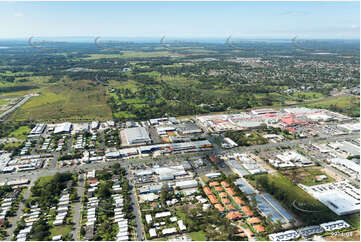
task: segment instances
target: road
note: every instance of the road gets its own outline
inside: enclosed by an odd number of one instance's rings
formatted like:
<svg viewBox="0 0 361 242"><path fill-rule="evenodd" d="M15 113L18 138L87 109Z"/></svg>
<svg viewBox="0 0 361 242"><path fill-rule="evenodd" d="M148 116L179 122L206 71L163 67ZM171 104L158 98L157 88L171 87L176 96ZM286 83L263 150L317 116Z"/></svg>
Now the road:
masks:
<svg viewBox="0 0 361 242"><path fill-rule="evenodd" d="M68 141L67 147L67 151L65 152L70 153L71 151L71 149L73 140L73 136L71 135Z"/></svg>
<svg viewBox="0 0 361 242"><path fill-rule="evenodd" d="M141 220L141 213L140 209L136 196L136 190L134 186L132 184L131 197L131 201L133 205L133 213L135 217L136 225L137 223L136 229L136 233L137 241L145 240L144 239L144 228L143 224Z"/></svg>
<svg viewBox="0 0 361 242"><path fill-rule="evenodd" d="M8 115L13 112L18 108L27 102L31 97L36 96L36 94L27 94L29 95L24 96L24 98L12 107L4 112L0 114L0 120L4 118Z"/></svg>
<svg viewBox="0 0 361 242"><path fill-rule="evenodd" d="M33 179L42 176L47 176L52 175L59 172L86 170L99 169L116 163L120 163L124 167L128 167L128 165L133 165L148 163L157 163L159 164L180 159L185 159L190 156L194 156L198 154L205 154L214 153L215 155L220 153L224 154L228 153L252 151L253 150L263 150L285 146L294 146L302 144L306 144L314 142L323 141L342 141L346 139L359 138L359 134L349 134L351 135L335 136L326 138L328 139L313 138L309 138L305 139L288 141L277 143L268 144L245 147L237 147L224 151L220 150L219 153L214 151L206 152L194 152L190 154L186 153L182 154L167 155L156 158L148 157L141 158L123 159L116 160L105 162L100 162L85 164L78 166L73 167L55 168L47 168L34 171L25 172L8 174L0 174L0 179L10 180L21 178L31 178Z"/></svg>
<svg viewBox="0 0 361 242"><path fill-rule="evenodd" d="M10 222L11 226L7 231L10 236L5 240L10 240L11 238L9 237L13 236L15 228L17 223L23 215L23 210L25 207L24 203L21 201L17 212L15 217L10 218ZM25 201L30 197L31 193L31 188L34 184L36 180L34 179L33 179L27 188L27 189L24 195L23 201Z"/></svg>
<svg viewBox="0 0 361 242"><path fill-rule="evenodd" d="M54 152L53 157L53 159L51 161L51 168L56 168L58 159L59 159L60 155L60 153L58 152Z"/></svg>
<svg viewBox="0 0 361 242"><path fill-rule="evenodd" d="M99 144L99 148L100 150L104 150L105 148L105 142L104 131L102 130L100 131L99 132L99 137L100 135L99 139L100 137Z"/></svg>
<svg viewBox="0 0 361 242"><path fill-rule="evenodd" d="M84 184L85 180L78 179L77 188L77 195L79 199L76 201L74 209L74 213L73 220L74 224L73 229L74 227L76 228L72 230L72 237L74 240L78 240L81 238L79 237L80 233L81 213L82 203L81 205L82 198L84 194ZM84 174L80 174L78 177L80 178Z"/></svg>

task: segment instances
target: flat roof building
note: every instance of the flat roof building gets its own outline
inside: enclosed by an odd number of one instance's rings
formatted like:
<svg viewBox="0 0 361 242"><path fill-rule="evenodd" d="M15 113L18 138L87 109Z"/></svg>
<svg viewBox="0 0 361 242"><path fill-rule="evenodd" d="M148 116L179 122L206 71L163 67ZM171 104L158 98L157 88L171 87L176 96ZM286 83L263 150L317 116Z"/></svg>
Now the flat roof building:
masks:
<svg viewBox="0 0 361 242"><path fill-rule="evenodd" d="M148 131L143 127L137 127L133 128L129 128L125 129L125 133L127 141L128 145L129 144L148 143L151 142Z"/></svg>
<svg viewBox="0 0 361 242"><path fill-rule="evenodd" d="M70 133L70 132L72 129L72 124L68 122L64 122L66 123L57 124L54 130L54 134Z"/></svg>
<svg viewBox="0 0 361 242"><path fill-rule="evenodd" d="M270 240L275 241L287 241L296 239L300 237L300 235L294 230L289 230L284 232L272 234L269 235Z"/></svg>
<svg viewBox="0 0 361 242"><path fill-rule="evenodd" d="M320 224L321 227L326 231L332 231L341 229L350 227L350 225L343 220L336 220L338 221L334 221L326 223Z"/></svg>
<svg viewBox="0 0 361 242"><path fill-rule="evenodd" d="M360 190L348 183L349 182L342 181L336 182L323 184L312 186L298 185L303 189L321 202L329 208L335 213L340 216L354 213L358 213L360 210Z"/></svg>
<svg viewBox="0 0 361 242"><path fill-rule="evenodd" d="M176 182L176 187L180 187L178 188L182 189L197 187L198 186L198 182L195 180L184 180L186 181L182 181Z"/></svg>

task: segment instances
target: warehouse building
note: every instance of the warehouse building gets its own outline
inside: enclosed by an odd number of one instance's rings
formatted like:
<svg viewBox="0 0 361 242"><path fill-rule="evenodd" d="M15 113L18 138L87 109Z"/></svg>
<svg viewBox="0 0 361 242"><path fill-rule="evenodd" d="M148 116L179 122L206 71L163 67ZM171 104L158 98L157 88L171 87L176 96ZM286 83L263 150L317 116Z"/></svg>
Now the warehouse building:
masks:
<svg viewBox="0 0 361 242"><path fill-rule="evenodd" d="M128 144L132 144L147 143L151 142L148 131L143 127L136 127L134 128L129 128L125 129L125 133L126 139Z"/></svg>
<svg viewBox="0 0 361 242"><path fill-rule="evenodd" d="M353 133L360 132L360 122L356 122L358 123L348 123L337 126L344 130L350 133Z"/></svg>
<svg viewBox="0 0 361 242"><path fill-rule="evenodd" d="M67 122L59 124L57 124L54 130L54 134L61 134L70 133L72 129L73 125L71 123Z"/></svg>
<svg viewBox="0 0 361 242"><path fill-rule="evenodd" d="M271 114L276 114L279 112L272 109L255 109L250 112L254 115L258 115Z"/></svg>
<svg viewBox="0 0 361 242"><path fill-rule="evenodd" d="M186 180L184 181L175 182L177 183L175 185L181 189L193 188L198 186L198 182L195 180Z"/></svg>
<svg viewBox="0 0 361 242"><path fill-rule="evenodd" d="M45 130L47 126L46 124L36 124L36 126L31 130L29 135L28 138L37 138L41 136L41 135Z"/></svg>
<svg viewBox="0 0 361 242"><path fill-rule="evenodd" d="M345 181L339 181L341 182L336 182L317 185L311 186L307 186L299 184L300 187L307 192L324 204L329 208L335 213L340 216L349 214L358 213L360 210L360 190L349 183Z"/></svg>
<svg viewBox="0 0 361 242"><path fill-rule="evenodd" d="M183 135L190 134L195 134L202 133L202 130L196 125L186 125L182 127L180 127L176 130Z"/></svg>
<svg viewBox="0 0 361 242"><path fill-rule="evenodd" d="M91 129L93 130L98 129L99 125L99 122L97 121L92 121L91 124Z"/></svg>

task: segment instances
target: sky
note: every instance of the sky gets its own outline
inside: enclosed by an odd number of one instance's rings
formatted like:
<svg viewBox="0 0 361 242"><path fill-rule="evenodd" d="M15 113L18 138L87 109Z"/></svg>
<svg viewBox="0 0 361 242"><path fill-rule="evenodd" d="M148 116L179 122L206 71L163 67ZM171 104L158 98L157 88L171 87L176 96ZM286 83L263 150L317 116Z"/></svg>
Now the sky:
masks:
<svg viewBox="0 0 361 242"><path fill-rule="evenodd" d="M28 38L32 36L54 37L61 36L139 37L148 37L159 38L163 36L185 38L226 38L230 36L240 38L291 38L295 36L303 38L360 39L360 2L355 2L0 2L0 39L17 38Z"/></svg>

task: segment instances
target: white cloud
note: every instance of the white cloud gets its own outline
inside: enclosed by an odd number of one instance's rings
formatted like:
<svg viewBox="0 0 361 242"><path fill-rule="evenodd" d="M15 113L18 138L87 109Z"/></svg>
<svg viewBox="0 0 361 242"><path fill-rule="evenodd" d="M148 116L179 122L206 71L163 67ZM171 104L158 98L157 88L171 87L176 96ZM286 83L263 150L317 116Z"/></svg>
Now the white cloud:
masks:
<svg viewBox="0 0 361 242"><path fill-rule="evenodd" d="M24 15L24 14L20 12L16 12L15 14L14 12L14 17L23 17Z"/></svg>
<svg viewBox="0 0 361 242"><path fill-rule="evenodd" d="M351 28L354 29L359 29L361 27L359 25L355 24L351 25Z"/></svg>

